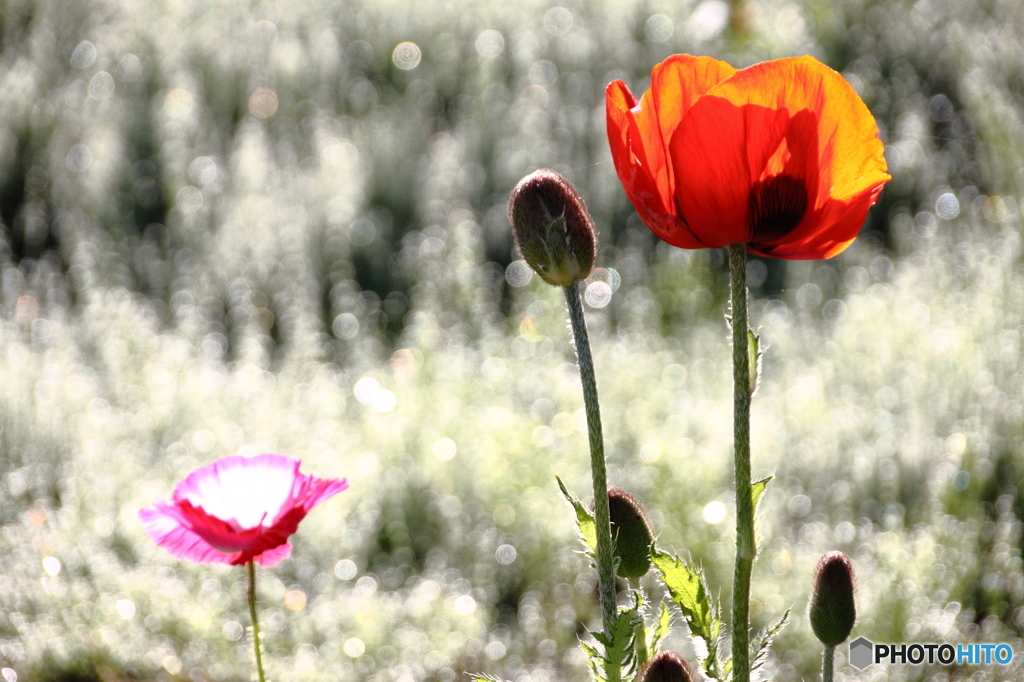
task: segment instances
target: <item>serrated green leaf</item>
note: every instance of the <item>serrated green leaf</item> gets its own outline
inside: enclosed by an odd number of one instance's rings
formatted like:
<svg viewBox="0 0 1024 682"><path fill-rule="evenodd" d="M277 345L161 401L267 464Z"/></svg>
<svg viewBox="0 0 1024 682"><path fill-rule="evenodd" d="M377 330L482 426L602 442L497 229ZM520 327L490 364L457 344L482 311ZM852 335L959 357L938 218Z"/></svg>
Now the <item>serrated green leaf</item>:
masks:
<svg viewBox="0 0 1024 682"><path fill-rule="evenodd" d="M720 663L718 654L723 632L720 610L711 596L703 573L700 568L673 555L659 551L655 547L652 551L652 561L659 572L672 600L680 609L690 629L692 635L704 639L709 654L700 662L708 676L720 680L725 680L727 676L726 671L732 663L726 661L724 666Z"/></svg>
<svg viewBox="0 0 1024 682"><path fill-rule="evenodd" d="M506 682L500 678L485 674L479 673L467 673L468 676L476 682Z"/></svg>
<svg viewBox="0 0 1024 682"><path fill-rule="evenodd" d="M591 633L595 640L602 645L603 653L593 646L581 641L581 646L587 655L593 673L598 682L604 682L608 678L607 671L612 666L620 671L619 679L626 679L635 669L634 635L639 622L639 614L636 608L628 608L619 611L610 633L596 632Z"/></svg>
<svg viewBox="0 0 1024 682"><path fill-rule="evenodd" d="M594 517L578 498L577 498L569 492L560 478L556 476L556 480L563 495L575 510L577 522L577 528L581 539L588 548L588 554L593 555L596 550L597 543L596 534L596 523Z"/></svg>
<svg viewBox="0 0 1024 682"><path fill-rule="evenodd" d="M760 340L758 335L748 328L747 332L748 336L749 385L750 393L752 395L756 392L759 382L761 367L761 361L762 351L760 347Z"/></svg>
<svg viewBox="0 0 1024 682"><path fill-rule="evenodd" d="M763 630L755 637L754 642L751 670L755 670L760 666L764 664L768 657L772 643L775 637L785 626L788 622L791 611L790 609L773 625Z"/></svg>
<svg viewBox="0 0 1024 682"><path fill-rule="evenodd" d="M596 682L607 682L601 673L605 663L604 659L597 648L584 642L580 642L581 647L587 656L589 665L594 676Z"/></svg>
<svg viewBox="0 0 1024 682"><path fill-rule="evenodd" d="M672 600L681 610L690 627L692 633L707 640L716 635L713 631L714 627L714 608L701 574L697 568L677 557L654 549L652 553L652 561L659 572Z"/></svg>
<svg viewBox="0 0 1024 682"><path fill-rule="evenodd" d="M612 633L611 641L606 648L606 658L609 664L617 666L622 672L622 677L626 678L635 659L634 652L634 638L639 618L639 612L634 608L621 610L616 618Z"/></svg>
<svg viewBox="0 0 1024 682"><path fill-rule="evenodd" d="M653 630L650 640L649 650L652 656L656 654L659 645L662 639L669 633L671 625L671 615L666 602L661 602L661 609L656 626Z"/></svg>

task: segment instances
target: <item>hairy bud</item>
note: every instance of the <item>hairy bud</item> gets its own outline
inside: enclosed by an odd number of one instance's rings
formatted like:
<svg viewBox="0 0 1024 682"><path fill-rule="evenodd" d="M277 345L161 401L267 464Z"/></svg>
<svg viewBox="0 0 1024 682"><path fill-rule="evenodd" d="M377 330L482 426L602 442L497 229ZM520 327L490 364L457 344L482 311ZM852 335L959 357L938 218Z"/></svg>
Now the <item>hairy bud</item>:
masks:
<svg viewBox="0 0 1024 682"><path fill-rule="evenodd" d="M695 679L687 663L675 653L669 652L664 652L649 660L642 670L639 678L640 682L691 682Z"/></svg>
<svg viewBox="0 0 1024 682"><path fill-rule="evenodd" d="M855 592L855 578L850 559L842 552L834 551L826 554L819 560L814 577L814 589L809 609L809 615L813 631L818 639L827 647L834 647L842 643L849 635L856 621Z"/></svg>
<svg viewBox="0 0 1024 682"><path fill-rule="evenodd" d="M646 574L650 567L650 548L653 542L653 538L643 506L637 498L618 488L608 489L610 520L616 558L619 563L617 574L626 578L639 578Z"/></svg>
<svg viewBox="0 0 1024 682"><path fill-rule="evenodd" d="M523 178L513 190L510 197L508 211L516 244L524 259L547 283L558 286L570 286L586 278L593 267L596 258L597 238L593 223L583 200L572 185L561 175L551 170L541 169Z"/></svg>

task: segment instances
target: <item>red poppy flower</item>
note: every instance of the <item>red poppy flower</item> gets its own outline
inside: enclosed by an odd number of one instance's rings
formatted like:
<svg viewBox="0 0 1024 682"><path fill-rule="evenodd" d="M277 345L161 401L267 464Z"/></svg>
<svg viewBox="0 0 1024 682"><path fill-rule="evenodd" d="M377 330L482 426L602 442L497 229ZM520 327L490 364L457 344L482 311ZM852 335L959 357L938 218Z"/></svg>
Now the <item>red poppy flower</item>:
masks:
<svg viewBox="0 0 1024 682"><path fill-rule="evenodd" d="M297 530L299 523L314 506L349 487L344 479L321 479L299 473L300 461L274 454L263 454L252 458L239 456L227 457L195 470L175 486L171 502L161 502L141 510L140 515L147 532L156 543L178 558L203 563L247 564L251 559L262 566L273 566L289 555L291 548L286 539Z"/></svg>
<svg viewBox="0 0 1024 682"><path fill-rule="evenodd" d="M663 240L682 248L705 248L745 242L751 253L789 259L830 258L845 249L855 238L884 184L890 179L876 125L867 107L842 76L809 56L768 61L740 70L712 58L676 54L653 68L650 88L638 102L621 80L608 84L606 102L608 135L616 170L630 199L644 223Z"/></svg>

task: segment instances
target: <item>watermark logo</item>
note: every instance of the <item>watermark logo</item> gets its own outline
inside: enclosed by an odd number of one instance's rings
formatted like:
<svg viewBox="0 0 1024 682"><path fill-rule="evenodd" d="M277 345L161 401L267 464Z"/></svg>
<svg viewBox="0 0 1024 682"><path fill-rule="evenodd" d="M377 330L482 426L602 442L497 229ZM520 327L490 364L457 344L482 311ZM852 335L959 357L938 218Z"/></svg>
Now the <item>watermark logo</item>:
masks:
<svg viewBox="0 0 1024 682"><path fill-rule="evenodd" d="M873 643L862 636L851 642L849 646L849 661L852 666L861 670L874 663L899 663L916 665L937 663L947 665L954 663L961 665L985 665L997 664L1004 665L1010 663L1014 654L1012 647L1007 643L991 644L959 644L937 643L885 644Z"/></svg>

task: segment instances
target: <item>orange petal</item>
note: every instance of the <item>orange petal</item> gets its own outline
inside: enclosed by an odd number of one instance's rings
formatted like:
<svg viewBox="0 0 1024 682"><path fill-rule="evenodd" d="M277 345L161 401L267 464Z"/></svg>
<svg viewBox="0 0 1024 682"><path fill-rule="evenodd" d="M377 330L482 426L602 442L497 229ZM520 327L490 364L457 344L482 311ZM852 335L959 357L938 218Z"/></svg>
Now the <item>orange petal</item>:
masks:
<svg viewBox="0 0 1024 682"><path fill-rule="evenodd" d="M685 225L678 219L672 195L664 192L665 165L663 160L664 156L660 139L645 136L637 123L633 109L638 104L623 81L614 81L606 89L607 130L613 159L617 173L629 199L643 222L662 239L683 248L701 248L702 244L692 238ZM663 184L660 189L655 165L650 159L651 153L660 163ZM645 139L650 140L650 144L645 144Z"/></svg>
<svg viewBox="0 0 1024 682"><path fill-rule="evenodd" d="M688 108L709 89L736 71L730 64L709 58L686 55L674 55L655 67L652 73L652 85L638 103L622 81L611 82L606 91L606 108L609 139L616 170L630 199L644 223L665 241L684 248L700 248L706 245L691 233L684 221L679 218L674 194L675 180L666 145Z"/></svg>
<svg viewBox="0 0 1024 682"><path fill-rule="evenodd" d="M622 80L615 80L606 87L606 117L607 133L613 160L618 175L628 191L632 183L632 179L634 161L630 149L628 132L631 116L630 109L638 103Z"/></svg>
<svg viewBox="0 0 1024 682"><path fill-rule="evenodd" d="M633 112L644 146L648 151L648 159L654 170L659 190L667 198L670 206L675 187L674 175L669 158L668 146L671 139L689 108L711 88L735 73L736 69L727 63L707 57L698 57L682 54L672 56L655 66L652 71L651 86L643 96L639 105Z"/></svg>
<svg viewBox="0 0 1024 682"><path fill-rule="evenodd" d="M751 236L747 218L751 189L786 136L789 120L788 111L752 105L738 106L725 99L706 95L691 108L671 141L670 152L677 175L676 199L684 220L707 247L748 242Z"/></svg>
<svg viewBox="0 0 1024 682"><path fill-rule="evenodd" d="M841 75L810 56L803 56L760 63L739 71L727 80L712 88L708 95L724 98L739 106L750 104L773 108L785 108L792 114L805 109L817 114L820 166L819 203L828 197L846 202L864 191L888 180L885 161L876 123L863 101Z"/></svg>
<svg viewBox="0 0 1024 682"><path fill-rule="evenodd" d="M648 159L652 150L662 157L659 141L649 146L644 144L644 138L637 126L632 109L637 106L636 100L622 81L613 81L606 89L606 100L607 129L614 165L628 197L633 204L644 223L658 234L674 229L676 221L675 211L670 198L659 191L655 165Z"/></svg>

